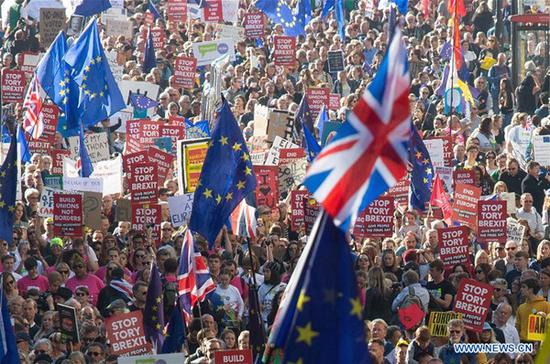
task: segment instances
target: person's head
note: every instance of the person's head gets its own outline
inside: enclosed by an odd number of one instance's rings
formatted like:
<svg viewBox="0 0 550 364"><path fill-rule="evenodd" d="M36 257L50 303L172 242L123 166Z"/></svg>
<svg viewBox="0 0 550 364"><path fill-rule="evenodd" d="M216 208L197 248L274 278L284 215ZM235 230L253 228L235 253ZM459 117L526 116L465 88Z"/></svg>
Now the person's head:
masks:
<svg viewBox="0 0 550 364"><path fill-rule="evenodd" d="M538 178L540 171L540 165L538 162L534 161L530 161L527 165L527 170L528 174L534 177L536 177Z"/></svg>
<svg viewBox="0 0 550 364"><path fill-rule="evenodd" d="M31 298L27 298L29 299L26 299L23 305L23 316L29 323L34 322L35 317L37 312L37 304L35 300Z"/></svg>
<svg viewBox="0 0 550 364"><path fill-rule="evenodd" d="M208 264L210 272L215 275L219 274L221 266L221 259L219 255L215 254L212 254L208 256Z"/></svg>
<svg viewBox="0 0 550 364"><path fill-rule="evenodd" d="M218 326L213 316L209 314L203 314L201 318L204 327L210 330L214 333L215 336L217 336L218 330Z"/></svg>
<svg viewBox="0 0 550 364"><path fill-rule="evenodd" d="M494 320L495 324L499 327L505 325L508 321L512 315L513 311L512 310L512 306L506 302L501 302L497 307L495 311L495 315Z"/></svg>
<svg viewBox="0 0 550 364"><path fill-rule="evenodd" d="M528 267L529 261L529 255L527 252L523 251L519 251L515 253L514 265L517 270L521 272L525 271Z"/></svg>
<svg viewBox="0 0 550 364"><path fill-rule="evenodd" d="M408 286L419 282L419 276L417 272L415 270L411 269L405 272L402 277L403 284L406 286Z"/></svg>
<svg viewBox="0 0 550 364"><path fill-rule="evenodd" d="M372 330L371 328L372 334L372 338L384 340L387 334L388 325L387 324L383 319L376 319L371 322Z"/></svg>
<svg viewBox="0 0 550 364"><path fill-rule="evenodd" d="M506 163L507 169L507 170L511 176L516 176L519 172L519 162L515 159L508 159Z"/></svg>
<svg viewBox="0 0 550 364"><path fill-rule="evenodd" d="M15 278L14 277L12 273L10 272L4 271L6 272L2 272L1 276L2 280L2 288L4 292L10 294L15 291L17 287Z"/></svg>
<svg viewBox="0 0 550 364"><path fill-rule="evenodd" d="M515 359L515 360L514 364L532 364L534 363L534 359L533 358L530 354L526 353L520 353Z"/></svg>
<svg viewBox="0 0 550 364"><path fill-rule="evenodd" d="M405 364L406 362L406 356L409 343L404 339L399 339L395 347L395 355L396 363L399 364Z"/></svg>
<svg viewBox="0 0 550 364"><path fill-rule="evenodd" d="M550 255L550 240L544 239L538 244L537 249L536 258L538 261L542 261L544 259L549 257Z"/></svg>
<svg viewBox="0 0 550 364"><path fill-rule="evenodd" d="M515 241L509 240L511 241L507 241L505 245L505 249L507 256L509 260L513 260L518 249L518 245Z"/></svg>
<svg viewBox="0 0 550 364"><path fill-rule="evenodd" d="M250 336L250 332L247 330L242 330L238 337L238 348L242 350L245 349L249 349L250 347L250 340L249 342Z"/></svg>
<svg viewBox="0 0 550 364"><path fill-rule="evenodd" d="M382 264L384 268L392 268L396 265L397 261L395 251L392 249L385 249L382 253Z"/></svg>
<svg viewBox="0 0 550 364"><path fill-rule="evenodd" d="M49 339L45 338L43 338L36 341L33 347L33 350L36 355L42 354L51 355L52 351L52 345Z"/></svg>
<svg viewBox="0 0 550 364"><path fill-rule="evenodd" d="M488 282L488 277L490 270L491 272L492 267L490 264L486 263L479 263L475 268L475 278L477 281L484 282Z"/></svg>
<svg viewBox="0 0 550 364"><path fill-rule="evenodd" d="M454 344L460 342L464 333L464 324L462 320L458 319L453 319L448 322L447 326L447 330L449 337L450 342Z"/></svg>
<svg viewBox="0 0 550 364"><path fill-rule="evenodd" d="M205 346L207 358L211 360L214 358L214 353L217 351L221 350L225 347L224 346L223 342L218 339L214 338L209 340L208 340Z"/></svg>
<svg viewBox="0 0 550 364"><path fill-rule="evenodd" d="M369 352L371 356L375 361L376 364L379 364L383 362L384 358L384 343L383 339L373 338L369 341L368 348Z"/></svg>
<svg viewBox="0 0 550 364"><path fill-rule="evenodd" d="M221 338L224 342L226 347L226 349L236 349L237 347L237 341L235 333L232 329L227 328L221 333Z"/></svg>
<svg viewBox="0 0 550 364"><path fill-rule="evenodd" d="M521 282L520 291L522 296L525 297L529 298L535 296L538 292L540 288L540 285L537 279L533 278L528 278L530 279L526 279Z"/></svg>
<svg viewBox="0 0 550 364"><path fill-rule="evenodd" d="M86 354L89 358L91 363L94 364L99 363L103 360L105 356L106 350L105 346L101 343L97 342L92 342L94 343L89 344L86 351Z"/></svg>
<svg viewBox="0 0 550 364"><path fill-rule="evenodd" d="M28 257L24 262L24 266L28 273L28 276L33 279L37 277L39 275L38 272L38 265L37 260L33 257Z"/></svg>
<svg viewBox="0 0 550 364"><path fill-rule="evenodd" d="M443 261L436 259L429 264L429 269L430 275L434 281L439 281L443 277L444 267Z"/></svg>

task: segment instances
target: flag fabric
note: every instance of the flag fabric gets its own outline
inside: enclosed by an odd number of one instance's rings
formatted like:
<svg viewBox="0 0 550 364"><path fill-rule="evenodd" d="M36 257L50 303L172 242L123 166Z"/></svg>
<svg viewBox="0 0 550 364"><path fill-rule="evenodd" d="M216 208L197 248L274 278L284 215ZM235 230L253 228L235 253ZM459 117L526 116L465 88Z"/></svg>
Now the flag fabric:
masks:
<svg viewBox="0 0 550 364"><path fill-rule="evenodd" d="M430 8L429 4L430 0L421 0L423 17L424 17L425 20L428 20L430 15Z"/></svg>
<svg viewBox="0 0 550 364"><path fill-rule="evenodd" d="M82 127L79 136L79 147L80 155L77 161L77 168L81 177L90 177L94 170L92 162L88 153L87 148L85 142L85 137Z"/></svg>
<svg viewBox="0 0 550 364"><path fill-rule="evenodd" d="M429 201L431 196L431 190L434 170L429 153L416 127L411 122L412 135L409 148L409 162L412 167L410 178L411 182L409 192L409 208L413 208L421 211L425 211L426 205Z"/></svg>
<svg viewBox="0 0 550 364"><path fill-rule="evenodd" d="M471 86L461 79L461 76L455 72L451 81L450 74L450 66L451 65L447 64L444 69L442 81L438 89L435 91L438 96L444 97L447 90L455 88L460 90L465 100L472 104L476 101L473 100L478 96L479 92L475 88Z"/></svg>
<svg viewBox="0 0 550 364"><path fill-rule="evenodd" d="M317 141L307 127L304 127L303 130L304 133L305 149L308 162L312 162L317 156L320 153L321 149ZM322 135L321 132L320 135Z"/></svg>
<svg viewBox="0 0 550 364"><path fill-rule="evenodd" d="M69 124L82 124L86 127L93 125L100 121L108 118L118 111L126 108L126 104L111 71L100 40L98 30L96 17L89 22L89 23L76 41L66 53L64 58L67 65L71 68L70 83L75 85L77 90L74 94L69 94L69 103L74 103L73 99L78 99L77 112L67 117L78 117L77 121L68 120Z"/></svg>
<svg viewBox="0 0 550 364"><path fill-rule="evenodd" d="M252 206L248 205L245 199L243 199L230 215L231 231L232 229L233 234L254 239L256 238L256 222L255 215L256 209Z"/></svg>
<svg viewBox="0 0 550 364"><path fill-rule="evenodd" d="M544 340L540 346L537 354L535 358L535 364L546 364L550 362L550 330L546 329L545 335L545 339Z"/></svg>
<svg viewBox="0 0 550 364"><path fill-rule="evenodd" d="M460 70L462 68L463 54L462 55L461 41L459 25L459 21L458 17L453 17L453 39L452 44L453 52L453 56L454 63L456 67L456 70Z"/></svg>
<svg viewBox="0 0 550 364"><path fill-rule="evenodd" d="M343 231L336 227L332 219L326 212L322 212L316 221L309 239L286 289L270 335L263 359L263 363L271 363L283 352L283 362L306 363L371 363L370 357L366 342L362 314L362 308L356 285L351 252ZM326 270L332 271L328 276Z"/></svg>
<svg viewBox="0 0 550 364"><path fill-rule="evenodd" d="M19 149L19 157L22 163L27 163L31 161L31 154L29 150L28 144L22 127L19 124L17 127L17 141Z"/></svg>
<svg viewBox="0 0 550 364"><path fill-rule="evenodd" d="M298 108L296 112L294 117L293 134L293 138L296 143L299 143L302 139L303 130L306 126L310 131L314 130L314 124L308 102L306 96L304 95L301 100Z"/></svg>
<svg viewBox="0 0 550 364"><path fill-rule="evenodd" d="M344 0L335 0L335 17L337 22L338 32L343 43L345 40L345 24L344 3L343 5Z"/></svg>
<svg viewBox="0 0 550 364"><path fill-rule="evenodd" d="M154 4L152 0L149 0L148 3L148 9L151 13L153 16L154 20L155 20L162 17L161 16Z"/></svg>
<svg viewBox="0 0 550 364"><path fill-rule="evenodd" d="M256 179L248 151L241 131L230 109L228 102L224 100L223 104L219 110L212 137L201 172L193 203L189 226L192 231L200 233L211 245L237 205L251 192L255 191L256 185Z"/></svg>
<svg viewBox="0 0 550 364"><path fill-rule="evenodd" d="M1 167L0 168L0 238L10 243L13 241L13 225L16 197L17 179L17 141L15 135L11 139L9 150Z"/></svg>
<svg viewBox="0 0 550 364"><path fill-rule="evenodd" d="M449 14L451 18L461 16L459 17L464 17L466 14L466 9L465 5L464 0L448 0L447 9Z"/></svg>
<svg viewBox="0 0 550 364"><path fill-rule="evenodd" d="M195 303L204 301L207 294L215 290L216 286L211 277L207 265L199 251L196 248L194 238L192 232L187 228L183 235L184 238L182 244L180 259L177 278L178 286L178 291L181 310L183 311L185 321L188 325L192 318L192 311Z"/></svg>
<svg viewBox="0 0 550 364"><path fill-rule="evenodd" d="M151 108L158 106L158 102L144 95L138 93L130 92L130 101L133 107L139 109L143 110Z"/></svg>
<svg viewBox="0 0 550 364"><path fill-rule="evenodd" d="M192 135L196 138L210 137L210 129L209 125L208 120L203 120L194 122L189 119L185 119L185 125L186 135Z"/></svg>
<svg viewBox="0 0 550 364"><path fill-rule="evenodd" d="M253 353L254 359L258 358L263 352L265 348L265 337L264 324L260 314L260 307L257 287L255 287L251 284L248 289L249 305L249 318L247 326L247 329L250 333L250 341L249 343Z"/></svg>
<svg viewBox="0 0 550 364"><path fill-rule="evenodd" d="M430 201L430 205L433 206L440 207L443 213L444 221L450 226L452 223L451 217L452 215L452 210L450 201L448 196L444 189L443 183L439 176L436 173L433 183L433 187L431 196Z"/></svg>
<svg viewBox="0 0 550 364"><path fill-rule="evenodd" d="M206 8L207 6L207 2L204 0L187 0L187 3L190 4L198 5L198 8L201 9Z"/></svg>
<svg viewBox="0 0 550 364"><path fill-rule="evenodd" d="M151 27L149 27L147 33L147 38L145 46L142 67L143 73L149 73L156 65L156 59L154 45L153 38L151 30Z"/></svg>
<svg viewBox="0 0 550 364"><path fill-rule="evenodd" d="M163 292L162 283L157 265L153 262L151 270L145 304L143 314L144 333L148 341L152 343L156 353L161 351L163 340L164 318Z"/></svg>
<svg viewBox="0 0 550 364"><path fill-rule="evenodd" d="M265 14L275 24L281 24L284 30L284 34L290 36L297 36L305 34L305 27L311 18L312 11L311 6L311 2L308 0L298 0L297 6L293 9L283 0L258 0L255 6Z"/></svg>
<svg viewBox="0 0 550 364"><path fill-rule="evenodd" d="M23 128L34 140L39 139L43 132L44 126L41 116L42 100L40 93L40 86L35 75L34 75L32 79L25 98L23 106L25 110L23 121Z"/></svg>
<svg viewBox="0 0 550 364"><path fill-rule="evenodd" d="M109 0L81 0L80 4L74 9L74 14L79 15L86 17L92 16L96 14L100 13L112 7L112 6Z"/></svg>
<svg viewBox="0 0 550 364"><path fill-rule="evenodd" d="M400 13L400 14L404 15L407 14L408 10L408 0L391 0L392 4L393 2L399 11Z"/></svg>
<svg viewBox="0 0 550 364"><path fill-rule="evenodd" d="M324 124L330 121L330 120L328 112L328 108L324 105L323 105L319 113L315 122L315 126L319 131L319 136L323 136L323 132Z"/></svg>
<svg viewBox="0 0 550 364"><path fill-rule="evenodd" d="M322 150L307 172L304 184L344 231L354 225L357 215L366 208L369 204L395 184L407 173L408 153L408 142L410 138L410 122L411 118L408 97L410 90L410 82L406 48L402 42L401 31L398 27L375 77L343 124L336 136Z"/></svg>
<svg viewBox="0 0 550 364"><path fill-rule="evenodd" d="M11 321L11 315L9 311L7 299L2 290L0 290L1 310L2 311L0 316L1 320L0 325L0 364L20 364L20 359L16 341Z"/></svg>
<svg viewBox="0 0 550 364"><path fill-rule="evenodd" d="M442 46L440 50L439 55L440 59L444 61L447 61L451 59L451 54L453 50L452 45L450 41L446 41Z"/></svg>
<svg viewBox="0 0 550 364"><path fill-rule="evenodd" d="M166 335L163 344L161 354L182 352L182 347L185 341L185 324L179 300L176 300L175 306L171 314L170 320L166 327Z"/></svg>

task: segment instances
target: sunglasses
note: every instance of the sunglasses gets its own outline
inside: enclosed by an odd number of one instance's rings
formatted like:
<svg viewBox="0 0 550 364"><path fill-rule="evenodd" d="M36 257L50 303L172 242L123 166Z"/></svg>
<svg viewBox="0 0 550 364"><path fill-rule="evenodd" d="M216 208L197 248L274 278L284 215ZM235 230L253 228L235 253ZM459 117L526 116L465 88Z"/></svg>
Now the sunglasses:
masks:
<svg viewBox="0 0 550 364"><path fill-rule="evenodd" d="M59 270L58 272L61 274L69 274L69 271L67 270Z"/></svg>
<svg viewBox="0 0 550 364"><path fill-rule="evenodd" d="M81 292L77 292L76 295L80 297L87 296L88 294L89 293Z"/></svg>
<svg viewBox="0 0 550 364"><path fill-rule="evenodd" d="M506 248L507 251L512 250L516 250L516 247L510 247Z"/></svg>
<svg viewBox="0 0 550 364"><path fill-rule="evenodd" d="M450 332L449 330L450 334L460 334L463 332L460 330L450 330Z"/></svg>
<svg viewBox="0 0 550 364"><path fill-rule="evenodd" d="M504 289L500 288L497 287L493 289L495 290L493 291L498 292L500 292Z"/></svg>
<svg viewBox="0 0 550 364"><path fill-rule="evenodd" d="M476 273L479 274L483 273L483 271L481 270L476 270Z"/></svg>
<svg viewBox="0 0 550 364"><path fill-rule="evenodd" d="M90 352L90 351L86 354L94 356L99 356L103 354L100 352L94 352L96 351Z"/></svg>

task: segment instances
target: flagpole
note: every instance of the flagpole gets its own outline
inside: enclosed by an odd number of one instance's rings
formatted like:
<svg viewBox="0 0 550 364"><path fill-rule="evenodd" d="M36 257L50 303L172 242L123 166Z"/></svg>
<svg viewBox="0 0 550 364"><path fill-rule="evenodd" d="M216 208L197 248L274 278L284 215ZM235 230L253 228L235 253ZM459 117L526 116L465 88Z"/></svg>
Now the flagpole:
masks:
<svg viewBox="0 0 550 364"><path fill-rule="evenodd" d="M452 127L453 105L453 93L454 79L454 75L456 68L456 56L454 50L457 45L453 43L455 43L456 39L455 35L457 31L458 23L457 21L453 21L452 47L452 52L450 69L451 85L449 112L450 112L449 127L449 134L452 138ZM458 15L458 0L454 0L454 16L457 17Z"/></svg>

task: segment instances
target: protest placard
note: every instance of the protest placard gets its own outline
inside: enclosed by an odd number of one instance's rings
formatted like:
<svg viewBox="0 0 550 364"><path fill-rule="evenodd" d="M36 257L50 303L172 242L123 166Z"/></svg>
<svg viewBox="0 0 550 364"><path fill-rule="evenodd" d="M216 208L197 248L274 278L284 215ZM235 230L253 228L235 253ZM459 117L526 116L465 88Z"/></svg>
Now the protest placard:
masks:
<svg viewBox="0 0 550 364"><path fill-rule="evenodd" d="M519 246L521 246L525 232L526 227L524 225L520 224L515 220L511 219L507 219L506 240L509 241L514 241Z"/></svg>
<svg viewBox="0 0 550 364"><path fill-rule="evenodd" d="M203 0L205 4L203 9L204 13L203 20L209 22L219 22L223 21L222 6L222 0Z"/></svg>
<svg viewBox="0 0 550 364"><path fill-rule="evenodd" d="M154 140L160 137L162 124L152 120L146 119L136 119L134 120L128 120L127 125L127 134L124 154L134 153L143 150L147 150L147 148L154 145Z"/></svg>
<svg viewBox="0 0 550 364"><path fill-rule="evenodd" d="M63 342L77 343L80 341L78 325L76 310L74 307L58 303L57 305L57 309L59 317L59 325Z"/></svg>
<svg viewBox="0 0 550 364"><path fill-rule="evenodd" d="M434 337L448 337L447 326L448 322L454 319L461 319L463 314L455 312L449 311L447 312L430 312L430 314L428 326L430 331L430 335Z"/></svg>
<svg viewBox="0 0 550 364"><path fill-rule="evenodd" d="M171 141L172 149L173 150L169 151L175 155L176 151L177 141L182 140L186 138L186 134L185 125L181 124L174 125L163 125L160 131L160 138L169 137Z"/></svg>
<svg viewBox="0 0 550 364"><path fill-rule="evenodd" d="M265 161L265 165L279 165L279 155L281 149L290 148L299 148L299 146L279 136L275 136L272 146L269 150Z"/></svg>
<svg viewBox="0 0 550 364"><path fill-rule="evenodd" d="M445 166L444 159L443 139L425 139L424 142L429 154L433 167L441 167Z"/></svg>
<svg viewBox="0 0 550 364"><path fill-rule="evenodd" d="M168 173L174 168L172 164L174 159L174 155L170 153L165 152L157 148L153 147L149 147L148 152L148 156L149 162L156 164L157 168L157 172L158 184L162 185L167 177Z"/></svg>
<svg viewBox="0 0 550 364"><path fill-rule="evenodd" d="M393 197L397 204L401 204L408 205L408 194L410 186L410 180L406 176L388 190L388 194Z"/></svg>
<svg viewBox="0 0 550 364"><path fill-rule="evenodd" d="M28 82L32 77L36 67L38 64L43 54L38 54L26 52L24 52L23 55L23 62L20 68L21 70L25 72L25 75Z"/></svg>
<svg viewBox="0 0 550 364"><path fill-rule="evenodd" d="M325 122L323 128L323 132L321 138L322 147L332 140L332 139L337 133L339 131L343 124L342 122L338 122L328 121L330 122Z"/></svg>
<svg viewBox="0 0 550 364"><path fill-rule="evenodd" d="M140 204L131 202L132 218L132 228L138 231L145 232L152 228L151 235L152 239L157 246L160 241L160 226L162 219L162 207L158 204Z"/></svg>
<svg viewBox="0 0 550 364"><path fill-rule="evenodd" d="M264 14L258 11L256 12L247 12L244 16L243 24L245 31L245 35L247 38L254 39L263 37L265 33L265 25Z"/></svg>
<svg viewBox="0 0 550 364"><path fill-rule="evenodd" d="M49 154L53 148L58 120L59 114L59 109L56 105L48 104L43 104L39 116L41 118L44 128L40 138L35 140L31 138L28 142L28 146L31 153Z"/></svg>
<svg viewBox="0 0 550 364"><path fill-rule="evenodd" d="M340 109L341 105L340 104L340 95L336 93L330 93L329 95L328 108L331 110L336 110Z"/></svg>
<svg viewBox="0 0 550 364"><path fill-rule="evenodd" d="M96 133L89 133L85 134L85 143L88 154L92 163L96 163L102 161L108 160L110 158L109 147L108 141L107 132L98 132ZM76 160L80 155L80 138L77 136L68 137L69 149L71 153L70 157Z"/></svg>
<svg viewBox="0 0 550 364"><path fill-rule="evenodd" d="M38 216L45 218L49 217L53 217L53 210L54 206L53 201L53 197L55 189L48 187L44 187L42 190L39 201Z"/></svg>
<svg viewBox="0 0 550 364"><path fill-rule="evenodd" d="M545 335L550 326L550 319L542 315L534 314L530 314L528 317L528 323L527 340L532 341L544 341L546 337Z"/></svg>
<svg viewBox="0 0 550 364"><path fill-rule="evenodd" d="M395 209L394 200L393 196L381 196L374 201L363 211L359 215L356 220L353 230L354 237L357 239L362 239L366 237L390 237L393 233L393 217Z"/></svg>
<svg viewBox="0 0 550 364"><path fill-rule="evenodd" d="M222 10L223 20L224 22L228 22L233 24L237 22L238 20L239 0L220 0L222 5Z"/></svg>
<svg viewBox="0 0 550 364"><path fill-rule="evenodd" d="M165 30L161 28L157 27L151 29L151 34L153 41L153 45L154 49L163 49L165 45Z"/></svg>
<svg viewBox="0 0 550 364"><path fill-rule="evenodd" d="M47 187L54 189L61 190L63 189L63 176L61 175L55 175L51 174L53 175L44 176L43 178L44 186Z"/></svg>
<svg viewBox="0 0 550 364"><path fill-rule="evenodd" d="M491 304L491 299L493 292L493 287L489 284L477 281L473 279L463 278L460 282L458 288L453 311L455 312L462 313L463 317L462 318L465 328L477 332L482 332L486 317Z"/></svg>
<svg viewBox="0 0 550 364"><path fill-rule="evenodd" d="M435 167L435 173L439 176L443 183L443 186L446 192L450 195L454 194L453 186L454 188L453 181L453 168L444 166L443 167L439 166L440 167Z"/></svg>
<svg viewBox="0 0 550 364"><path fill-rule="evenodd" d="M286 36L274 36L273 55L273 59L275 64L281 66L293 66L295 62L296 41L296 37Z"/></svg>
<svg viewBox="0 0 550 364"><path fill-rule="evenodd" d="M492 200L484 201L482 200L478 202L478 214L477 218L478 222L477 240L481 242L488 242L497 241L504 244L506 241L506 236L504 233L507 229L507 222L506 201L498 201Z"/></svg>
<svg viewBox="0 0 550 364"><path fill-rule="evenodd" d="M123 35L127 41L133 39L133 28L132 24L128 18L121 16L113 17L115 16L110 16L106 18L105 28L105 32L107 36L117 37Z"/></svg>
<svg viewBox="0 0 550 364"><path fill-rule="evenodd" d="M53 209L54 221L54 232L55 236L78 237L82 238L83 232L82 196L83 195L76 193L61 193L55 192L53 196L54 210Z"/></svg>
<svg viewBox="0 0 550 364"><path fill-rule="evenodd" d="M105 329L107 338L109 341L111 349L115 355L119 355L130 354L130 355L143 354L150 352L151 344L147 342L143 325L143 314L141 310L125 313L124 313L106 318L105 323Z"/></svg>
<svg viewBox="0 0 550 364"><path fill-rule="evenodd" d="M40 44L44 49L48 49L51 44L54 40L58 34L60 30L64 28L66 19L65 14L65 9L61 8L40 8L39 23Z"/></svg>
<svg viewBox="0 0 550 364"><path fill-rule="evenodd" d="M185 224L188 224L191 215L194 196L194 193L187 193L187 194L172 196L168 198L168 202L170 213L171 222L174 227L179 227Z"/></svg>
<svg viewBox="0 0 550 364"><path fill-rule="evenodd" d="M129 182L128 182L132 200L133 203L152 203L156 202L158 197L157 195L158 179L157 175L158 167L156 163L146 162L148 163L141 163L134 165Z"/></svg>
<svg viewBox="0 0 550 364"><path fill-rule="evenodd" d="M282 138L290 139L292 135L292 131L294 123L294 116L289 111L270 109L261 105L256 105L254 112L254 137L265 137L266 142L274 142L276 136L280 136ZM255 151L253 147L252 151Z"/></svg>
<svg viewBox="0 0 550 364"><path fill-rule="evenodd" d="M195 83L197 61L195 58L182 56L176 58L174 62L174 69L175 83L179 86L185 88L192 88Z"/></svg>
<svg viewBox="0 0 550 364"><path fill-rule="evenodd" d="M102 206L102 193L92 192L83 192L83 203L84 223L86 226L94 230L102 228L101 222Z"/></svg>
<svg viewBox="0 0 550 364"><path fill-rule="evenodd" d="M315 88L309 87L306 92L307 101L310 109L312 119L315 120L323 106L328 108L329 100L330 89L326 88Z"/></svg>
<svg viewBox="0 0 550 364"><path fill-rule="evenodd" d="M533 137L534 159L542 165L546 167L550 167L550 136L546 135L542 136L543 135L537 135Z"/></svg>
<svg viewBox="0 0 550 364"><path fill-rule="evenodd" d="M306 234L309 235L318 216L320 211L320 206L318 202L311 196L308 195L303 197L304 217L304 223Z"/></svg>
<svg viewBox="0 0 550 364"><path fill-rule="evenodd" d="M123 121L131 119L133 114L134 108L131 103L130 96L131 93L137 93L148 97L154 100L156 100L159 94L160 86L151 82L143 81L138 81L122 80L117 83L122 95L126 103L126 109L120 111L114 114L110 119L112 124L117 123L119 118ZM154 116L155 108L151 108L147 110L147 115L150 117ZM121 127L116 131L127 132L126 128Z"/></svg>
<svg viewBox="0 0 550 364"><path fill-rule="evenodd" d="M343 71L345 68L345 64L344 55L343 51L339 50L337 51L329 51L328 54L328 58L327 60L329 73L334 74L338 72Z"/></svg>
<svg viewBox="0 0 550 364"><path fill-rule="evenodd" d="M169 21L175 23L185 23L187 20L187 1L179 0L168 0L167 5L167 9L166 13Z"/></svg>
<svg viewBox="0 0 550 364"><path fill-rule="evenodd" d="M275 207L279 202L278 179L278 166L254 166L254 173L256 174L257 184L255 192L257 206L266 205L270 207Z"/></svg>
<svg viewBox="0 0 550 364"><path fill-rule="evenodd" d="M516 194L513 192L502 192L498 194L498 199L506 202L507 210L507 214L511 215L516 213Z"/></svg>
<svg viewBox="0 0 550 364"><path fill-rule="evenodd" d="M469 249L468 228L464 226L457 227L450 227L437 229L439 246L439 255L444 265L445 271L450 272L457 264L464 264L467 268L470 264L469 255Z"/></svg>
<svg viewBox="0 0 550 364"><path fill-rule="evenodd" d="M452 214L452 220L468 226L473 230L477 230L477 205L481 195L481 188L472 185L460 183L455 184L455 190Z"/></svg>
<svg viewBox="0 0 550 364"><path fill-rule="evenodd" d="M217 32L217 37L220 38L229 38L237 40L244 40L245 38L244 32L244 28L240 26L231 25L227 24L219 24L216 26Z"/></svg>
<svg viewBox="0 0 550 364"><path fill-rule="evenodd" d="M455 185L460 184L475 185L475 171L472 169L458 169L453 172L453 178Z"/></svg>
<svg viewBox="0 0 550 364"><path fill-rule="evenodd" d="M295 186L302 183L306 173L307 161L304 149L302 148L296 148L290 149L284 148L279 151L279 171L278 175L279 185L279 193L282 198L285 198L290 190Z"/></svg>
<svg viewBox="0 0 550 364"><path fill-rule="evenodd" d="M141 151L127 154L123 156L123 169L127 174L131 174L131 172L135 164L148 162L148 152L144 150Z"/></svg>
<svg viewBox="0 0 550 364"><path fill-rule="evenodd" d="M155 354L131 356L118 356L118 364L158 364L180 364L185 362L185 354L181 352L180 353L162 354ZM183 0L184 2L187 0Z"/></svg>
<svg viewBox="0 0 550 364"><path fill-rule="evenodd" d="M180 193L185 193L194 192L196 188L207 152L210 138L201 138L203 139L183 140L178 141L177 159L178 173L178 181Z"/></svg>
<svg viewBox="0 0 550 364"><path fill-rule="evenodd" d="M100 178L96 178L88 177L90 178L78 177L69 177L63 176L63 186L66 191L73 191L86 192L84 191L103 193L103 180Z"/></svg>
<svg viewBox="0 0 550 364"><path fill-rule="evenodd" d="M299 229L304 223L304 198L309 194L307 190L292 190L291 193L290 203L291 205L291 227L293 231L299 231Z"/></svg>
<svg viewBox="0 0 550 364"><path fill-rule="evenodd" d="M24 99L24 95L26 86L26 77L24 71L16 70L12 70L7 68L3 68L1 75L1 95L3 103L22 103Z"/></svg>
<svg viewBox="0 0 550 364"><path fill-rule="evenodd" d="M452 139L450 136L436 136L428 138L423 141L426 142L426 140L442 140L443 142L443 154L444 166L447 167L452 167L453 150L453 146Z"/></svg>
<svg viewBox="0 0 550 364"><path fill-rule="evenodd" d="M200 42L194 42L192 46L193 50L193 55L197 60L197 66L201 66L208 65L212 64L215 60L223 56L228 55L229 57L229 61L235 61L235 41L231 39L221 39L217 40Z"/></svg>
<svg viewBox="0 0 550 364"><path fill-rule="evenodd" d="M115 211L116 215L115 217L117 221L128 221L126 222L132 221L132 207L130 199L120 198L116 200L116 209Z"/></svg>
<svg viewBox="0 0 550 364"><path fill-rule="evenodd" d="M235 349L233 350L220 350L215 352L214 355L215 363L221 363L242 364L252 364L253 362L252 349Z"/></svg>
<svg viewBox="0 0 550 364"><path fill-rule="evenodd" d="M94 170L91 177L101 179L103 182L103 195L110 195L120 193L122 193L123 189L122 166L122 158L119 154L116 158L109 160L99 162L94 165Z"/></svg>

